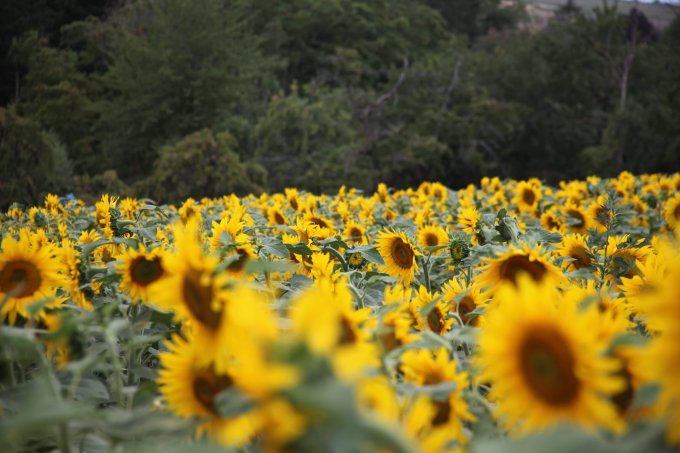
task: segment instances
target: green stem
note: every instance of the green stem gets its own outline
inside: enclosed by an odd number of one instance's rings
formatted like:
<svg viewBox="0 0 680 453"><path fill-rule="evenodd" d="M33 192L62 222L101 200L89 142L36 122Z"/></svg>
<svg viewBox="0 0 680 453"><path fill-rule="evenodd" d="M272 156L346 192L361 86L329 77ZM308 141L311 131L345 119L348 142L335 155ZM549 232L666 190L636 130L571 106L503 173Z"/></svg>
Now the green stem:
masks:
<svg viewBox="0 0 680 453"><path fill-rule="evenodd" d="M427 259L423 259L423 273L425 281L425 285L428 292L431 292L431 285L429 275L429 263L431 255L427 255Z"/></svg>
<svg viewBox="0 0 680 453"><path fill-rule="evenodd" d="M324 252L330 253L332 255L339 261L343 270L343 272L347 272L349 271L349 267L346 260L344 258L340 252L335 249L331 247L323 247L320 249Z"/></svg>

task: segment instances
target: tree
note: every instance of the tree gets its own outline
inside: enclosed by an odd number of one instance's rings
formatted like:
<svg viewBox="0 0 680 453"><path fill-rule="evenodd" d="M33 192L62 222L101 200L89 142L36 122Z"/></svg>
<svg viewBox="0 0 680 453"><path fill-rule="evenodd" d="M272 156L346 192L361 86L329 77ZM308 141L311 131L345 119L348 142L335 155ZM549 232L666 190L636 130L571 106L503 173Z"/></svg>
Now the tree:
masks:
<svg viewBox="0 0 680 453"><path fill-rule="evenodd" d="M245 194L261 191L265 170L255 164L243 164L235 150L237 144L232 136L226 132L215 134L210 129L204 129L188 135L174 144L162 147L155 163L152 176L137 185L137 189L161 202L179 201L188 197L216 197L231 193Z"/></svg>

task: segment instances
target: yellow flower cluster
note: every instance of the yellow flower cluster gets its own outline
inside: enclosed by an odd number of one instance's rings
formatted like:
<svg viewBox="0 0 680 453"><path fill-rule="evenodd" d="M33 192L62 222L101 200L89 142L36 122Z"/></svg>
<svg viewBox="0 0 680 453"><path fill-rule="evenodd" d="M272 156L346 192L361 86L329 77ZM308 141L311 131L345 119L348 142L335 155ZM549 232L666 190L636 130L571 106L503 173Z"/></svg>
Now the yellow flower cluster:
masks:
<svg viewBox="0 0 680 453"><path fill-rule="evenodd" d="M423 183L416 189L390 190L382 183L371 196L343 186L336 195L316 195L292 188L282 193L184 201L179 207L105 195L93 206L49 194L43 207L11 208L0 216L0 316L9 325L53 332L45 341L46 352L62 367L78 357L70 342L58 336L64 318L74 323L89 313L142 317L141 328L163 334L156 366L160 408L197 422L195 433L223 445L273 451L320 451L339 441L330 433L347 432L347 451L466 451L480 426L493 427L499 438L524 436L564 423L623 437L636 424L654 420L665 424L668 445L680 444L680 243L680 174L635 176L625 172L612 179L591 178L549 186L536 179L521 181L484 178L479 185L453 191L438 183ZM643 397L651 387L659 390L656 398ZM113 303L125 309L106 309Z"/></svg>

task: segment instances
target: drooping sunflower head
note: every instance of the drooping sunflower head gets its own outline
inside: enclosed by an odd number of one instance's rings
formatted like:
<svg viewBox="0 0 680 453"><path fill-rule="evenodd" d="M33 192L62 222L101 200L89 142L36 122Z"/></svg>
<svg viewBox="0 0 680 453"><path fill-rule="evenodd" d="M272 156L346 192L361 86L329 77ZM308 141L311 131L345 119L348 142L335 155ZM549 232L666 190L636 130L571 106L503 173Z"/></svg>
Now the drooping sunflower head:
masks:
<svg viewBox="0 0 680 453"><path fill-rule="evenodd" d="M378 234L377 248L385 263L385 270L389 275L400 278L405 284L409 284L414 278L415 272L417 269L416 256L420 254L403 232L399 232L383 231Z"/></svg>
<svg viewBox="0 0 680 453"><path fill-rule="evenodd" d="M623 382L615 376L619 364L616 360L606 357L604 353L608 344L600 338L596 319L581 312L572 304L560 302L560 293L555 286L543 283L537 284L529 276L523 276L517 285L506 285L495 295L498 302L489 312L484 330L480 331L477 364L481 371L479 378L493 384L490 396L498 402L498 415L512 431L524 433L546 428L561 422L570 422L591 428L603 427L618 430L622 428L622 421L608 398L623 387Z"/></svg>
<svg viewBox="0 0 680 453"><path fill-rule="evenodd" d="M149 288L166 275L165 264L166 254L159 247L148 252L130 248L122 252L118 258L121 262L118 266L118 270L121 276L121 288L128 293L135 303L140 300L145 302L149 302Z"/></svg>
<svg viewBox="0 0 680 453"><path fill-rule="evenodd" d="M527 246L521 249L513 246L507 252L495 258L486 260L486 263L482 267L482 273L478 278L479 285L495 289L504 283L508 283L516 285L521 275L528 275L534 282L539 283L546 281L556 282L562 279L562 273L557 267L548 261L547 255L543 254L540 250L530 248Z"/></svg>
<svg viewBox="0 0 680 453"><path fill-rule="evenodd" d="M56 289L63 285L63 277L59 275L60 264L51 247L39 247L30 243L28 236L21 234L19 241L8 235L4 237L0 246L0 300L7 298L0 312L1 318L9 318L10 324L14 324L18 315L29 318L28 306L43 299L54 299L55 303L59 302L55 297Z"/></svg>

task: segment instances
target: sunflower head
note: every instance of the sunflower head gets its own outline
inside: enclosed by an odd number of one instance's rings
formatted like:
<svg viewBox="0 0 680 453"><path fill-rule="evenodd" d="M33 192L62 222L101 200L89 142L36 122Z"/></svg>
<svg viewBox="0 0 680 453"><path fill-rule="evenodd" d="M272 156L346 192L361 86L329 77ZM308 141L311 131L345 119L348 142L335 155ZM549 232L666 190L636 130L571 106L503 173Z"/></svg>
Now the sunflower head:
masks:
<svg viewBox="0 0 680 453"><path fill-rule="evenodd" d="M468 241L460 237L457 237L452 240L449 245L449 252L454 264L458 264L464 259L468 257L470 253L470 247Z"/></svg>
<svg viewBox="0 0 680 453"><path fill-rule="evenodd" d="M28 318L30 315L28 306L43 299L53 299L55 304L62 302L55 298L57 288L64 285L63 276L59 274L60 270L60 262L53 252L53 247L41 247L30 242L29 235L20 233L19 241L7 235L0 245L0 299L7 299L2 306L0 313L3 318L8 317L10 324L14 324L18 315Z"/></svg>
<svg viewBox="0 0 680 453"><path fill-rule="evenodd" d="M418 242L421 248L424 249L428 247L433 247L445 245L450 241L446 232L442 227L435 225L429 225L419 228L417 235ZM437 250L433 253L437 254L442 252L442 250Z"/></svg>
<svg viewBox="0 0 680 453"><path fill-rule="evenodd" d="M496 294L497 303L487 316L487 322L480 334L477 364L481 370L480 379L489 381L493 386L490 396L498 401L498 412L511 429L524 432L542 429L560 422L567 421L593 428L605 427L617 430L622 429L622 423L608 397L622 388L622 381L615 376L619 362L603 356L608 344L600 336L596 318L579 311L573 304L561 302L561 294L554 285L534 282L531 277L523 275L516 285L504 285Z"/></svg>
<svg viewBox="0 0 680 453"><path fill-rule="evenodd" d="M135 303L138 300L149 301L149 296L148 291L151 285L157 282L166 275L165 263L166 255L159 247L149 252L128 249L122 252L118 257L121 262L118 266L118 270L121 275L121 288L128 293Z"/></svg>
<svg viewBox="0 0 680 453"><path fill-rule="evenodd" d="M403 232L396 232L384 231L378 234L378 239L377 248L382 257L385 262L385 270L388 274L402 279L405 284L409 284L413 279L417 268L416 257L419 253Z"/></svg>
<svg viewBox="0 0 680 453"><path fill-rule="evenodd" d="M558 268L548 261L547 256L543 254L540 250L533 249L526 246L521 249L512 246L510 250L498 257L493 259L487 259L486 264L482 268L483 272L479 277L479 283L483 286L487 286L491 288L498 288L501 284L506 283L516 285L521 275L528 275L534 282L539 283L546 281L556 282L562 279L562 273Z"/></svg>

